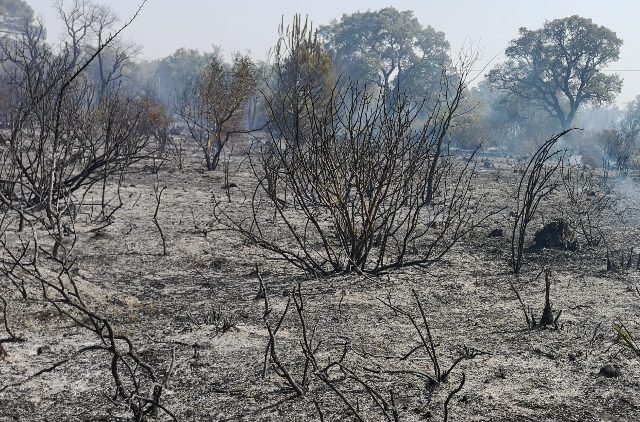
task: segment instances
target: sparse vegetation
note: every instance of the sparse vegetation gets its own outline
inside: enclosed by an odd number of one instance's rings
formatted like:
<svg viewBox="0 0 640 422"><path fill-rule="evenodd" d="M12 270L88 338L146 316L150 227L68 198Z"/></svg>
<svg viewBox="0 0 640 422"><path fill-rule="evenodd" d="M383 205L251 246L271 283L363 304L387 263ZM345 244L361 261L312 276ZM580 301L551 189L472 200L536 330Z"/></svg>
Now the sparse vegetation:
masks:
<svg viewBox="0 0 640 422"><path fill-rule="evenodd" d="M559 330L558 321L563 311L557 311L554 316L554 313L551 300L551 270L543 268L532 281L537 281L542 273L544 273L545 285L545 295L544 306L539 320L531 307L526 305L518 290L511 280L509 282L511 288L519 302L528 328L530 329L539 328L545 328L551 325L554 329Z"/></svg>
<svg viewBox="0 0 640 422"><path fill-rule="evenodd" d="M598 180L592 171L580 170L574 166L563 170L563 184L569 201L568 212L568 223L573 231L582 235L583 239L588 246L598 246L603 238L601 225L606 214L616 208L616 197L608 193L606 187L602 188L602 183Z"/></svg>
<svg viewBox="0 0 640 422"><path fill-rule="evenodd" d="M512 230L511 245L511 266L514 273L518 274L521 270L526 238L527 228L534 218L536 211L542 200L551 194L560 184L562 157L562 151L555 149L556 142L570 130L567 130L550 138L535 153L522 173L517 191L516 200L517 209Z"/></svg>
<svg viewBox="0 0 640 422"><path fill-rule="evenodd" d="M54 3L64 34L53 37L23 0L0 1L0 420L160 420L331 420L384 421L631 420L640 412L637 315L640 277L638 135L638 100L619 111L596 106L614 99L621 78L602 69L624 51L614 31L577 16L546 22L540 30L523 29L507 50L507 62L485 76L473 48L452 55L445 33L420 23L421 13L390 8L344 15L315 31L311 19L298 15L277 27L278 40L266 63L253 53L225 55L224 45L205 52L184 48L158 61L147 61L123 31L148 10L144 2L122 22L111 8L86 0ZM586 130L562 130L572 122ZM216 19L210 28L229 28ZM216 5L221 18L229 5Z"/></svg>

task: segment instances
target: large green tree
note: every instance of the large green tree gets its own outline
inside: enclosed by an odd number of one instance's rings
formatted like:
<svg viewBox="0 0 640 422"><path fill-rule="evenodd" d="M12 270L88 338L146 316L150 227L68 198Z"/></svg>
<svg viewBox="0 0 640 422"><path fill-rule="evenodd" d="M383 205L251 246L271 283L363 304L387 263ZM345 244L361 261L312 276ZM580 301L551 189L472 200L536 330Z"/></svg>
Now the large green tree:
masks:
<svg viewBox="0 0 640 422"><path fill-rule="evenodd" d="M340 20L320 28L320 32L324 39L328 50L332 53L337 72L352 79L376 84L386 90L397 88L421 94L431 89L439 81L442 66L449 62L449 45L443 32L437 31L430 26L423 27L411 11L399 11L391 6L377 11L357 12L349 15L344 14Z"/></svg>
<svg viewBox="0 0 640 422"><path fill-rule="evenodd" d="M524 99L534 102L542 107L554 118L558 120L562 129L571 127L574 117L581 106L589 103L597 105L611 103L621 90L622 80L617 74L607 75L601 71L608 65L618 60L622 41L615 33L606 27L595 24L592 20L574 15L566 18L546 21L541 29L532 30L520 27L518 39L513 39L505 52L508 60L491 70L488 76L491 83L496 87Z"/></svg>

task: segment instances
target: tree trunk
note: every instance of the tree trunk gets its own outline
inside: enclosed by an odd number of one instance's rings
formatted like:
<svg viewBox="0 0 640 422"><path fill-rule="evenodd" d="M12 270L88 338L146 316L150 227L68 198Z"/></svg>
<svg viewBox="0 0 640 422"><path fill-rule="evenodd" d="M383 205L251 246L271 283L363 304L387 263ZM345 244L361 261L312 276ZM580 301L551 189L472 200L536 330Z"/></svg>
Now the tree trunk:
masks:
<svg viewBox="0 0 640 422"><path fill-rule="evenodd" d="M205 159L207 171L211 171L214 170L212 161L210 153L208 149L207 148L203 148Z"/></svg>

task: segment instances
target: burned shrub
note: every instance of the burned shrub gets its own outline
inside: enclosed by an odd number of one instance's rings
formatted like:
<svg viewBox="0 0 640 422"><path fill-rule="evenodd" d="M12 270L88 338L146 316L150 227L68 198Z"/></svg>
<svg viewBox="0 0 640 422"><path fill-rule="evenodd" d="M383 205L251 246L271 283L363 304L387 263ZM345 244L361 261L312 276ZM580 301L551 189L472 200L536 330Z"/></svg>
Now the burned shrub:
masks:
<svg viewBox="0 0 640 422"><path fill-rule="evenodd" d="M517 210L511 236L511 266L514 273L518 274L521 268L525 243L527 227L533 219L540 202L554 191L560 184L558 172L562 163L562 152L555 149L555 145L560 138L571 130L571 128L551 137L534 154L523 172L518 186L517 197Z"/></svg>
<svg viewBox="0 0 640 422"><path fill-rule="evenodd" d="M640 270L640 253L634 253L634 247L627 248L611 250L607 248L606 254L607 266L607 271L620 272L626 272L632 270Z"/></svg>
<svg viewBox="0 0 640 422"><path fill-rule="evenodd" d="M0 87L10 94L0 97L0 105L9 116L10 129L0 132L0 141L4 146L0 158L0 178L3 182L0 205L19 217L19 230L23 229L27 220L40 223L52 236L53 243L51 254L56 259L64 254L65 224L72 227L75 215L92 187L101 187L100 204L102 221L109 221L113 214L122 204L118 192L116 201L119 205L111 206L105 192L108 180L116 179L120 185L124 173L135 163L146 157L146 151L152 136L146 107L143 100L132 95L119 83L96 86L88 72L88 67L111 45L127 24L96 46L80 45L80 40L73 38L61 46L62 51L57 53L53 47L44 42L44 27L39 24L27 28L15 38L2 39L0 43ZM84 11L76 2L73 16L78 18L63 21L70 33L82 32L77 26ZM86 48L96 49L94 53L85 59L77 53Z"/></svg>
<svg viewBox="0 0 640 422"><path fill-rule="evenodd" d="M504 232L502 228L495 228L497 229L493 229L487 236L489 238L495 238L502 237L504 236Z"/></svg>
<svg viewBox="0 0 640 422"><path fill-rule="evenodd" d="M223 201L216 201L214 214L218 222L308 273L321 275L353 271L374 273L404 266L426 266L440 259L463 237L487 217L476 217L478 202L472 195L471 183L475 172L475 153L468 157L456 157L449 153L447 134L464 94L469 63L463 65L453 74L443 71L440 98L429 110L425 99L416 100L400 93L373 93L364 85L348 84L318 96L312 87L301 86L295 93L295 99L305 106L293 108L304 115L298 117L306 122L304 130L292 130L277 119L268 125L269 139L260 147L258 159L252 157L252 167L258 182L247 208L252 211L248 218L239 219ZM267 106L276 110L282 108L279 97L267 98ZM422 122L418 121L426 110L429 116Z"/></svg>
<svg viewBox="0 0 640 422"><path fill-rule="evenodd" d="M532 281L535 281L539 279L540 275L545 274L545 302L541 316L538 321L535 314L531 307L526 305L515 285L510 280L510 286L516 297L521 307L528 329L541 328L545 328L551 325L556 331L559 327L558 322L563 310L558 311L554 311L551 300L551 270L543 268Z"/></svg>
<svg viewBox="0 0 640 422"><path fill-rule="evenodd" d="M602 366L599 372L598 376L603 376L607 378L617 378L621 376L622 374L621 368L618 365L606 364Z"/></svg>
<svg viewBox="0 0 640 422"><path fill-rule="evenodd" d="M234 314L224 311L220 305L217 306L201 312L191 313L192 312L187 313L187 319L190 324L199 328L203 326L210 326L214 328L217 333L223 334L237 326L237 319Z"/></svg>
<svg viewBox="0 0 640 422"><path fill-rule="evenodd" d="M575 251L577 248L577 242L573 236L573 232L566 221L561 219L562 220L553 221L545 225L539 230L534 235L533 243L531 247L532 250L553 249L557 249Z"/></svg>
<svg viewBox="0 0 640 422"><path fill-rule="evenodd" d="M574 166L563 170L563 184L569 200L568 208L566 212L567 222L572 228L576 235L581 235L587 245L594 246L599 245L604 236L601 229L602 222L607 213L613 210L617 202L617 198L608 193L606 187L602 188L602 182L596 178L592 172L579 169Z"/></svg>

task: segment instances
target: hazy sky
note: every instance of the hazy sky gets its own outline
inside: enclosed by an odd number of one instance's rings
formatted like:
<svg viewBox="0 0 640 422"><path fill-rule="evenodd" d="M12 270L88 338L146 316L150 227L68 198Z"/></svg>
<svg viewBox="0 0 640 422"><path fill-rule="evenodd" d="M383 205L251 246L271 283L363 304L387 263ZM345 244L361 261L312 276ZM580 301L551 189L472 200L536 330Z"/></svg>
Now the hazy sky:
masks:
<svg viewBox="0 0 640 422"><path fill-rule="evenodd" d="M269 49L277 40L277 27L283 15L287 21L294 13L306 14L317 25L325 24L345 13L393 6L400 10L413 10L421 23L445 32L454 52L466 43L473 42L482 48L485 62L504 51L509 41L516 37L519 27L538 28L547 20L576 14L593 19L595 23L608 27L624 40L619 61L611 66L611 70L620 70L625 82L618 102L622 104L640 94L640 31L639 27L640 3L636 0L538 0L534 1L500 0L461 0L439 1L324 0L305 1L301 0L148 0L140 16L124 34L125 38L142 46L142 59L155 59L166 56L181 47L209 50L212 45L220 45L227 55L236 51L250 51L256 59L265 59ZM50 40L58 39L60 29L50 0L27 0L38 15L43 17L47 26ZM133 14L139 2L135 0L95 0L99 3L108 4L123 21ZM499 61L503 58L499 56L494 60Z"/></svg>

